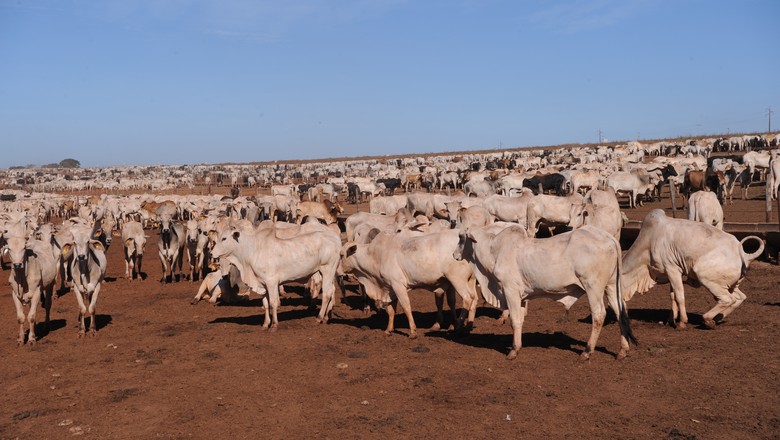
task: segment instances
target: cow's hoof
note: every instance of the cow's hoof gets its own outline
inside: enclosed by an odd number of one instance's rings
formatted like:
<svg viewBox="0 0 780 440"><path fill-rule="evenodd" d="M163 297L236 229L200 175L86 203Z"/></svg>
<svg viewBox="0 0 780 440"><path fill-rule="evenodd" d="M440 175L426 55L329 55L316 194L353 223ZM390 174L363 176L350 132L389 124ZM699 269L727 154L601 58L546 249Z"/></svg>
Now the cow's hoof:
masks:
<svg viewBox="0 0 780 440"><path fill-rule="evenodd" d="M431 328L432 331L437 331L441 330L441 326L440 323L437 322L433 324Z"/></svg>
<svg viewBox="0 0 780 440"><path fill-rule="evenodd" d="M197 298L193 298L191 301L191 305L194 305L198 303L199 301L199 299Z"/></svg>
<svg viewBox="0 0 780 440"><path fill-rule="evenodd" d="M683 322L680 322L676 324L675 329L678 330L684 330L687 328L687 324Z"/></svg>
<svg viewBox="0 0 780 440"><path fill-rule="evenodd" d="M704 326L709 329L714 329L716 326L717 325L715 320L711 319L705 319L703 322Z"/></svg>
<svg viewBox="0 0 780 440"><path fill-rule="evenodd" d="M85 332L83 331L79 331L78 334L78 338L83 338L85 336Z"/></svg>
<svg viewBox="0 0 780 440"><path fill-rule="evenodd" d="M590 353L586 351L585 351L580 355L579 359L582 361L589 361L590 359Z"/></svg>
<svg viewBox="0 0 780 440"><path fill-rule="evenodd" d="M518 354L518 349L512 349L507 356L507 360L515 360Z"/></svg>
<svg viewBox="0 0 780 440"><path fill-rule="evenodd" d="M97 331L94 330L90 331L90 336L94 338L95 336L96 338L96 332Z"/></svg>
<svg viewBox="0 0 780 440"><path fill-rule="evenodd" d="M35 337L32 337L28 339L28 342L30 346L34 346L35 345L37 340L36 339Z"/></svg>
<svg viewBox="0 0 780 440"><path fill-rule="evenodd" d="M278 327L277 325L273 325L268 329L270 330L268 331L273 333L278 331Z"/></svg>
<svg viewBox="0 0 780 440"><path fill-rule="evenodd" d="M409 334L409 339L416 339L418 336L419 335L415 332L413 332Z"/></svg>
<svg viewBox="0 0 780 440"><path fill-rule="evenodd" d="M627 357L627 353L626 350L622 350L622 348L616 356L616 360L622 360L626 358Z"/></svg>
<svg viewBox="0 0 780 440"><path fill-rule="evenodd" d="M386 336L391 336L393 332L393 330L385 330L384 332Z"/></svg>
<svg viewBox="0 0 780 440"><path fill-rule="evenodd" d="M21 340L17 340L17 347L21 347L23 345L23 341Z"/></svg>

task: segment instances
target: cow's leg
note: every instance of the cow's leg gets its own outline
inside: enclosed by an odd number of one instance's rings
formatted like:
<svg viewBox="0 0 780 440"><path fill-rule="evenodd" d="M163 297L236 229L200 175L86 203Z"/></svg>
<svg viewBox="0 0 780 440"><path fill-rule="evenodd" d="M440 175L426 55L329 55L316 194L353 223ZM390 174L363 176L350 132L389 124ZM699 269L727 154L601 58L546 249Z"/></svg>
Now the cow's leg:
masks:
<svg viewBox="0 0 780 440"><path fill-rule="evenodd" d="M318 319L320 323L326 323L331 317L335 299L335 270L330 271L326 271L326 273L332 273L334 276L321 276L322 302L320 313Z"/></svg>
<svg viewBox="0 0 780 440"><path fill-rule="evenodd" d="M439 288L434 290L434 292L437 311L437 319L431 328L431 330L436 331L441 330L444 326L444 316L443 312L444 298L445 293L443 289Z"/></svg>
<svg viewBox="0 0 780 440"><path fill-rule="evenodd" d="M478 302L476 290L476 279L472 274L469 278L465 279L457 274L447 277L452 287L450 290L452 293L456 293L462 298L464 309L461 319L457 318L455 310L450 306L454 318L453 325L457 328L463 327L468 328L473 327ZM450 300L448 295L448 302Z"/></svg>
<svg viewBox="0 0 780 440"><path fill-rule="evenodd" d="M16 311L17 319L19 326L19 332L17 341L17 345L20 346L24 344L25 328L24 327L26 319L24 313L23 306L16 292L12 292L11 294Z"/></svg>
<svg viewBox="0 0 780 440"><path fill-rule="evenodd" d="M182 253L181 251L177 253L176 261L178 262L178 274L177 281L180 280L183 275L183 259L184 261L183 255L183 251Z"/></svg>
<svg viewBox="0 0 780 440"><path fill-rule="evenodd" d="M502 314L501 315L496 322L496 326L501 326L505 324L508 320L510 316L508 308L504 310L502 310Z"/></svg>
<svg viewBox="0 0 780 440"><path fill-rule="evenodd" d="M132 259L131 257L127 255L127 250L125 247L125 278L131 281L132 281L132 270L133 266Z"/></svg>
<svg viewBox="0 0 780 440"><path fill-rule="evenodd" d="M208 282L210 280L207 278L202 281L199 287L198 291L191 302L192 305L197 304L203 296L206 291L210 291L211 289ZM209 295L210 299L211 295Z"/></svg>
<svg viewBox="0 0 780 440"><path fill-rule="evenodd" d="M682 274L678 268L674 267L675 268L666 268L666 273L672 288L673 296L673 308L675 303L679 311L679 315L678 319L675 319L676 328L681 330L686 328L688 320L685 303L684 291L684 287L682 279Z"/></svg>
<svg viewBox="0 0 780 440"><path fill-rule="evenodd" d="M513 329L513 343L512 348L507 356L507 359L512 360L516 358L518 353L522 346L522 329L525 317L524 302L521 296L521 289L508 289L504 286L508 308L510 322Z"/></svg>
<svg viewBox="0 0 780 440"><path fill-rule="evenodd" d="M596 344L606 317L606 310L604 302L605 290L605 286L586 286L586 292L590 306L592 321L592 329L591 334L585 349L581 355L581 359L587 360L596 348Z"/></svg>
<svg viewBox="0 0 780 440"><path fill-rule="evenodd" d="M40 299L42 293L40 287L32 290L31 295L30 308L27 315L26 320L29 328L28 341L31 344L35 344L36 340L35 327L37 310Z"/></svg>
<svg viewBox="0 0 780 440"><path fill-rule="evenodd" d="M158 253L159 259L160 257L162 272L162 278L160 279L160 283L164 283L166 280L168 272L168 264L167 257L162 254L163 253Z"/></svg>
<svg viewBox="0 0 780 440"><path fill-rule="evenodd" d="M48 334L50 330L50 314L52 303L53 298L54 282L45 289L44 307L45 311L45 324L44 328L46 333Z"/></svg>
<svg viewBox="0 0 780 440"><path fill-rule="evenodd" d="M456 328L463 328L462 323L460 323L460 320L457 315L456 290L452 289L448 289L446 293L447 297L446 297L452 321L452 326ZM449 329L450 325L445 328Z"/></svg>
<svg viewBox="0 0 780 440"><path fill-rule="evenodd" d="M394 330L394 322L396 310L398 303L397 298L392 298L389 304L386 305L386 311L388 315L388 323L385 332L387 335L391 335Z"/></svg>
<svg viewBox="0 0 780 440"><path fill-rule="evenodd" d="M276 331L278 328L278 318L277 314L280 301L279 290L279 286L278 282L272 282L267 285L268 301L270 306L271 322L270 331Z"/></svg>
<svg viewBox="0 0 780 440"><path fill-rule="evenodd" d="M621 336L620 343L621 347L616 359L622 359L626 357L630 347L628 339L628 333L629 329L624 327L623 322L621 319L619 311L621 307L619 301L624 300L618 296L615 283L613 280L606 288L606 296L609 303L610 307L614 312L617 318ZM626 307L625 302L622 303L622 308Z"/></svg>
<svg viewBox="0 0 780 440"><path fill-rule="evenodd" d="M101 283L97 284L93 293L92 294L90 303L88 311L90 316L91 321L90 326L90 333L92 337L96 336L97 323L96 320L96 305L98 298L99 292L101 287Z"/></svg>
<svg viewBox="0 0 780 440"><path fill-rule="evenodd" d="M703 315L704 325L709 328L715 328L717 322L721 320L737 306L744 301L744 294L740 293L742 298L740 300L740 295L733 295L723 286L709 280L702 281L702 285L710 291L717 300L716 305Z"/></svg>
<svg viewBox="0 0 780 440"><path fill-rule="evenodd" d="M266 292L265 292L261 294L262 296L262 305L264 309L264 318L263 329L266 330L270 327L271 323L270 314L270 310L268 296Z"/></svg>
<svg viewBox="0 0 780 440"><path fill-rule="evenodd" d="M79 328L78 336L83 337L85 333L85 318L87 313L87 309L84 303L84 299L81 290L77 286L75 294L78 303L79 309L79 313L78 318L80 327Z"/></svg>
<svg viewBox="0 0 780 440"><path fill-rule="evenodd" d="M399 283L393 283L393 291L395 295L398 299L399 304L403 309L409 323L410 331L409 335L410 339L414 339L417 337L416 326L412 313L410 300L406 286Z"/></svg>

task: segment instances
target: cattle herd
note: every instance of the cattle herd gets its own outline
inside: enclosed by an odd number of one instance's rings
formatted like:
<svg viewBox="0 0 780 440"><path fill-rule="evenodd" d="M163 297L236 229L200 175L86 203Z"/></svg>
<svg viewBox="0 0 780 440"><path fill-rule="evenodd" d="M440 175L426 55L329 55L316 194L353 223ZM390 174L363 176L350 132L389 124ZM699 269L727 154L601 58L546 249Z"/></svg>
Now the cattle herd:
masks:
<svg viewBox="0 0 780 440"><path fill-rule="evenodd" d="M79 336L96 333L95 313L107 266L106 252L115 236L121 236L127 279L140 285L158 280L145 280L142 269L147 239L157 233L157 254L162 270L161 284L187 279L201 283L192 301L235 302L256 294L262 299L265 329L277 330L280 295L286 283L305 283L312 300L320 299L318 322L331 320L339 285L343 300L345 282L358 283L367 313L373 308L387 310L387 333L393 333L395 312L399 306L407 316L410 338L418 336L408 293L415 288L433 291L439 316L434 328L468 332L481 302L502 310L500 321L510 322L514 336L509 358L517 357L529 299L547 298L560 302L567 310L585 294L592 316L592 331L582 356L587 359L594 350L609 307L617 318L621 344L617 357L626 357L634 337L626 302L660 282L671 284L670 324L683 328L688 322L683 283L705 286L717 303L703 315L704 325L713 328L747 298L739 287L752 261L763 254L764 242L753 235L740 241L723 230L723 205L730 203L733 187L739 183L743 198L754 181L773 182L773 198L780 182L780 162L777 158L779 136L768 135L596 147L320 163L162 167L118 167L82 170L6 170L1 176L5 188L0 206L0 263L9 276L19 327L17 344L34 343L38 304L43 306L47 326L55 295L71 288L79 308ZM660 209L646 215L637 239L624 255L619 237L626 218L618 198L627 194L626 210L649 199L660 199L664 184L675 187L688 203L689 219L670 218ZM201 194L206 187L223 184L231 186L231 196ZM358 212L346 217L342 207L358 203ZM158 193L178 187L186 188L187 195ZM743 244L753 240L755 252L745 252ZM87 189L101 194L88 196L73 193ZM368 211L359 207L368 196ZM451 313L444 317L444 299Z"/></svg>

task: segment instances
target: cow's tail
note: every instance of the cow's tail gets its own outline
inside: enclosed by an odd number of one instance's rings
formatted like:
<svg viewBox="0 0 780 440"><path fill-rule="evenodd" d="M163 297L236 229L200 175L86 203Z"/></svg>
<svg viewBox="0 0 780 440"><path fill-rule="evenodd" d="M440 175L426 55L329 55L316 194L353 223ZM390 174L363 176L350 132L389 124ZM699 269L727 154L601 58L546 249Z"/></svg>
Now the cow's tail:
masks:
<svg viewBox="0 0 780 440"><path fill-rule="evenodd" d="M747 269L752 261L756 259L761 256L765 248L764 241L760 238L756 236L751 235L744 238L740 241L740 252L743 265L742 271L744 276ZM746 253L744 250L744 243L751 240L758 241L759 245L758 249L752 253Z"/></svg>
<svg viewBox="0 0 780 440"><path fill-rule="evenodd" d="M619 241L612 236L615 245L617 254L616 277L616 284L617 306L618 310L616 310L617 317L621 332L628 340L631 343L638 346L638 341L632 331L626 303L623 294L621 286L622 260L622 252Z"/></svg>

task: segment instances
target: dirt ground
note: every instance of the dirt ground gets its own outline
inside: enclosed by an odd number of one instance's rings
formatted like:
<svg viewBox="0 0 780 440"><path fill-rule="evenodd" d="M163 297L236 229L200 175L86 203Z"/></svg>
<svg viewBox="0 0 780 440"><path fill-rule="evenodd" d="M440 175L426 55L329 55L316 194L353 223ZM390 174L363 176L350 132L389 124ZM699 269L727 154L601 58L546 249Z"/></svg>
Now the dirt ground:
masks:
<svg viewBox="0 0 780 440"><path fill-rule="evenodd" d="M602 331L598 350L587 363L578 359L590 331L587 301L578 301L567 316L559 304L547 301L532 302L524 329L523 348L515 361L505 360L512 339L510 326L496 327L497 310L480 307L474 332L461 338L447 332L426 332L410 341L405 316L397 316L395 335L383 335L387 317L383 311L364 318L356 292L348 291L346 304L337 304L331 325L316 324L316 311L294 286L282 300L278 333L261 331L262 311L259 298L234 306L189 305L198 284L185 281L161 286L156 232L151 232L144 263L145 280L130 282L124 278L121 243L115 242L108 252L108 275L98 301L98 336L77 338L77 304L71 292L53 301L51 333L40 331L37 346L16 347L17 326L9 292L8 271L0 271L0 379L5 395L0 406L0 438L278 438L287 437L350 438L403 437L436 438L663 438L780 438L780 294L780 267L764 262L754 262L742 286L749 299L716 330L700 329L701 315L715 303L704 289L685 288L692 326L680 332L662 324L670 310L668 286L660 286L628 303L633 327L640 342L623 362L613 359L619 345L617 324L610 322ZM418 327L429 328L435 319L433 294L420 289L411 295ZM763 201L754 200L726 206L727 221L763 221ZM626 214L637 220L651 207L668 207L669 199Z"/></svg>

